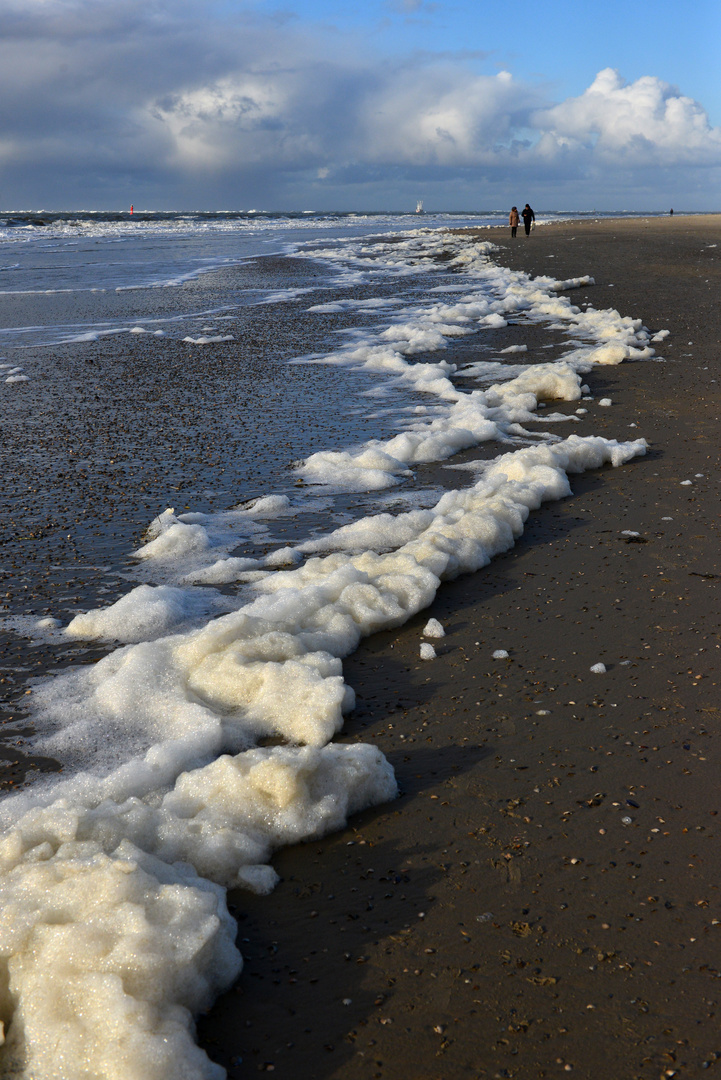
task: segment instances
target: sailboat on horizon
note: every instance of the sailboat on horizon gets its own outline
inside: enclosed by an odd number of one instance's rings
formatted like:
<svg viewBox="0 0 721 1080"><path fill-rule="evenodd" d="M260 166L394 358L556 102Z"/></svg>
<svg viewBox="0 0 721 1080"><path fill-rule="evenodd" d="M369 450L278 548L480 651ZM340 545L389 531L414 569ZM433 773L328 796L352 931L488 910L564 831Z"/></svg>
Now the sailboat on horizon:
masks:
<svg viewBox="0 0 721 1080"><path fill-rule="evenodd" d="M416 206L415 213L418 214L422 214L424 213L423 206L423 202L422 200L418 200Z"/></svg>

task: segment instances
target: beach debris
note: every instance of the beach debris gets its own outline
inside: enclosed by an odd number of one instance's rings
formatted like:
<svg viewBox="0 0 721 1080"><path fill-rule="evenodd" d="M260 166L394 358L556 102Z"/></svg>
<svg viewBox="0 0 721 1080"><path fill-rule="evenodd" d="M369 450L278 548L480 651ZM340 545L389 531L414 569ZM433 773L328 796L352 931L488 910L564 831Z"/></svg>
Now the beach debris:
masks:
<svg viewBox="0 0 721 1080"><path fill-rule="evenodd" d="M441 638L445 636L445 630L440 622L434 618L430 618L426 624L422 632L423 637L437 638Z"/></svg>
<svg viewBox="0 0 721 1080"><path fill-rule="evenodd" d="M503 649L496 649L492 655L493 659L508 659L509 655L508 651Z"/></svg>
<svg viewBox="0 0 721 1080"><path fill-rule="evenodd" d="M519 937L528 937L533 933L531 925L526 921L511 921L510 926L514 934Z"/></svg>
<svg viewBox="0 0 721 1080"><path fill-rule="evenodd" d="M423 642L420 646L420 658L427 661L435 659L437 655L436 651L433 645L427 642Z"/></svg>
<svg viewBox="0 0 721 1080"><path fill-rule="evenodd" d="M633 820L634 819L630 816L627 815L621 818L621 823L625 826L632 824Z"/></svg>
<svg viewBox="0 0 721 1080"><path fill-rule="evenodd" d="M607 669L605 665L601 661L591 666L590 671L597 674L601 674L606 673Z"/></svg>
<svg viewBox="0 0 721 1080"><path fill-rule="evenodd" d="M493 918L493 914L490 912L485 912L476 916L476 922L483 923L491 921Z"/></svg>

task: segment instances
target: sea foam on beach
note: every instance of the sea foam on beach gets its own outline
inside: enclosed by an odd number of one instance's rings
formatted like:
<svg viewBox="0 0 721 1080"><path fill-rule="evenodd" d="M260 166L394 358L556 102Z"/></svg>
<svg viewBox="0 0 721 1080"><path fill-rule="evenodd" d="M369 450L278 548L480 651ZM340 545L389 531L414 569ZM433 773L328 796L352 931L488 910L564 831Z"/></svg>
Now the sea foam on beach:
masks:
<svg viewBox="0 0 721 1080"><path fill-rule="evenodd" d="M278 880L269 860L277 848L341 829L350 814L395 797L393 769L374 745L332 743L355 699L341 663L367 635L399 626L431 604L442 582L479 569L515 544L531 511L570 494L569 475L607 465L620 466L645 453L645 440L619 441L574 432L561 438L558 425L583 423L576 417L549 411L536 431L541 400L577 401L592 366L653 356L644 326L613 311L578 310L560 292L590 279L561 283L505 270L491 262L491 245L420 232L403 239L328 246L311 252L343 282L435 270L443 253L464 288L454 299L365 305L374 321L339 348L301 361L373 372L380 397L391 387L425 395L432 410L396 418L403 428L386 439L319 450L296 467L303 488L216 513L166 511L150 525L143 545L134 552L140 584L110 606L78 615L65 629L66 636L123 643L102 660L36 683L32 693L35 750L61 760L64 772L6 800L0 809L0 1012L6 1039L0 1058L7 1073L37 1080L219 1078L225 1074L193 1042L193 1018L236 978L242 964L224 897L229 886L267 894ZM235 553L277 518L299 512L314 499L345 491L380 491L414 476L418 467L493 440L503 452L480 465L468 485L399 513L373 513L319 531L260 560ZM504 327L509 316L564 328L570 344L556 363L495 365L470 392L458 390L452 360L432 358L456 338ZM441 638L444 629L432 619L424 636ZM213 585L236 582L238 592L219 594ZM436 649L425 641L419 655L430 660Z"/></svg>

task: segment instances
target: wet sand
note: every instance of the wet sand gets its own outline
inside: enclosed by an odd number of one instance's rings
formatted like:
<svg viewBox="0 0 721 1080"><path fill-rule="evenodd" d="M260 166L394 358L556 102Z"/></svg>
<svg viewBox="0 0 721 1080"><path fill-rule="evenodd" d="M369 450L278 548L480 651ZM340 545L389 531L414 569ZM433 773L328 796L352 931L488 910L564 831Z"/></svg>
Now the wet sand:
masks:
<svg viewBox="0 0 721 1080"><path fill-rule="evenodd" d="M399 801L355 818L343 833L280 853L273 863L284 879L268 899L232 893L246 966L237 986L199 1023L202 1044L236 1078L272 1071L279 1078L454 1080L461 1077L541 1078L570 1074L595 1080L713 1075L720 1070L721 910L719 903L719 791L720 677L718 514L721 326L717 304L721 271L721 216L553 225L513 241L498 230L501 263L561 279L591 273L598 284L573 293L574 303L616 308L672 335L657 349L666 361L597 369L587 378L595 398L581 431L623 438L645 436L652 445L648 456L620 469L572 478L573 497L535 512L515 549L483 571L444 586L431 610L398 631L368 640L344 667L359 700L342 738L377 741L395 767L402 791ZM438 617L448 630L432 663L417 660L421 630L428 616ZM521 325L507 331L509 343L526 337ZM496 648L508 649L509 660L492 660ZM600 661L606 674L589 672Z"/></svg>

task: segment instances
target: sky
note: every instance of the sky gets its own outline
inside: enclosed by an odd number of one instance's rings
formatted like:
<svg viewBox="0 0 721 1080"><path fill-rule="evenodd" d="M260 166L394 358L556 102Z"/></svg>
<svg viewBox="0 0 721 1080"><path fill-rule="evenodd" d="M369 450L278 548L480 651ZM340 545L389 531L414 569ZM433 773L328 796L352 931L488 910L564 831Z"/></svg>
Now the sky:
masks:
<svg viewBox="0 0 721 1080"><path fill-rule="evenodd" d="M664 0L554 0L549 4L520 0L510 5L473 0L194 0L0 0L0 209L156 209L407 210L421 198L427 210L485 210L529 202L538 210L721 210L721 7L716 0L701 0L690 10Z"/></svg>

